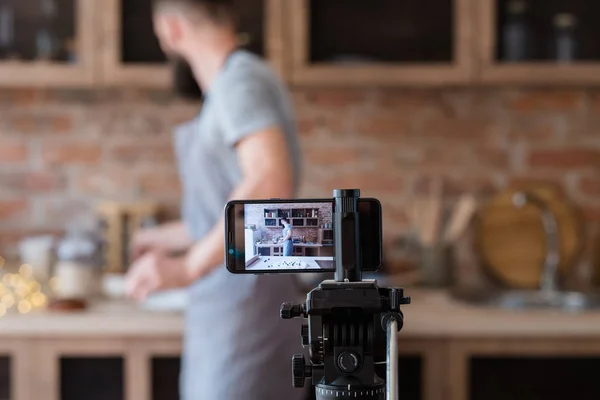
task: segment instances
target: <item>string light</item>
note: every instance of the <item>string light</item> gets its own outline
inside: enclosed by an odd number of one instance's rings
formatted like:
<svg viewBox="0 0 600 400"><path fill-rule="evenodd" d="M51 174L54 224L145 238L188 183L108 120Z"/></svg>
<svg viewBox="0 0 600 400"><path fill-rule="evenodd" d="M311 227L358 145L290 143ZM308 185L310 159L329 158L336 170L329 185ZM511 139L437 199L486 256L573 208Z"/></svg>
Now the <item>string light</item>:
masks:
<svg viewBox="0 0 600 400"><path fill-rule="evenodd" d="M14 307L19 314L27 314L37 309L45 307L48 301L47 296L42 292L42 288L39 282L34 279L32 266L28 264L24 264L19 267L18 273L8 273L0 274L0 317L7 315ZM4 266L5 260L0 256L0 271ZM55 278L50 283L51 288L55 288L57 283Z"/></svg>
<svg viewBox="0 0 600 400"><path fill-rule="evenodd" d="M27 314L28 313L32 310L32 305L29 301L25 300L21 300L18 305L18 309L19 313L23 314Z"/></svg>
<svg viewBox="0 0 600 400"><path fill-rule="evenodd" d="M20 276L26 279L30 279L32 276L33 272L33 268L28 264L24 264L20 267L19 272Z"/></svg>

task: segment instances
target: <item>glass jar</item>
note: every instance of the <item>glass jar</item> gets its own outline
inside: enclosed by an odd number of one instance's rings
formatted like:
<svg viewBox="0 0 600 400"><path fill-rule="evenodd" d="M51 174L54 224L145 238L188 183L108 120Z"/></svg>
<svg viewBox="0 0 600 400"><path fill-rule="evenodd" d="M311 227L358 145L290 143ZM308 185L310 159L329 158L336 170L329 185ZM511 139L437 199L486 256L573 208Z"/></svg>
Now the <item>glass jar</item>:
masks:
<svg viewBox="0 0 600 400"><path fill-rule="evenodd" d="M527 5L524 0L510 0L507 5L507 16L506 21L502 29L503 42L502 57L503 61L510 62L520 62L531 58L530 49L531 34L529 28L526 23L525 16Z"/></svg>
<svg viewBox="0 0 600 400"><path fill-rule="evenodd" d="M575 36L575 31L577 23L577 19L573 14L565 13L555 15L553 23L555 32L554 35L554 57L557 62L562 63L569 63L574 61L577 57L577 44Z"/></svg>
<svg viewBox="0 0 600 400"><path fill-rule="evenodd" d="M78 230L70 230L66 236L61 240L57 247L56 254L58 260L55 269L56 284L54 290L57 297L61 299L73 299L84 300L98 296L101 292L102 252L100 240L93 234Z"/></svg>

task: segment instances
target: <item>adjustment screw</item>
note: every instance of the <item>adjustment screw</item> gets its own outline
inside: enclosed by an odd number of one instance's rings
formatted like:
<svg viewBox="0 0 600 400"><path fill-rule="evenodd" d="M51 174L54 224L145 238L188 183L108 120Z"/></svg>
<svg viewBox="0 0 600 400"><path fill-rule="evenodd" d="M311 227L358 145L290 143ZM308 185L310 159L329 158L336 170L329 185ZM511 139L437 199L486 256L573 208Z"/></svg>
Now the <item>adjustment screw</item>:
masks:
<svg viewBox="0 0 600 400"><path fill-rule="evenodd" d="M302 345L304 346L308 346L309 344L309 326L307 325L302 325L301 330Z"/></svg>
<svg viewBox="0 0 600 400"><path fill-rule="evenodd" d="M305 359L303 355L294 355L292 358L293 383L293 387L300 388L304 387L305 383L305 379L311 375L310 370L310 366L307 368Z"/></svg>

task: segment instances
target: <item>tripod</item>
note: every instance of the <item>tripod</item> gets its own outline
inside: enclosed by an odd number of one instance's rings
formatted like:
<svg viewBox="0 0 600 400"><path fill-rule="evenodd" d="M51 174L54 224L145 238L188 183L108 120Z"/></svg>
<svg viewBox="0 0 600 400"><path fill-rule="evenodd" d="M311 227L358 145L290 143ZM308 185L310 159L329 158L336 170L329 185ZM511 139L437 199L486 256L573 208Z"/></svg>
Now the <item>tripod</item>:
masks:
<svg viewBox="0 0 600 400"><path fill-rule="evenodd" d="M403 288L379 288L375 280L362 280L362 269L361 242L359 225L360 219L357 204L360 194L358 190L335 190L334 235L336 270L334 280L326 280L308 294L305 304L284 303L280 309L282 319L302 317L308 320L308 324L303 325L301 332L302 345L309 348L310 363L301 355L294 355L292 360L293 380L294 387L304 387L306 379L310 378L315 389L317 400L330 400L344 398L362 400L396 400L398 396L397 336L403 325L402 304L410 304L410 298L404 296ZM384 380L375 373L375 367L384 354L386 362L386 379Z"/></svg>

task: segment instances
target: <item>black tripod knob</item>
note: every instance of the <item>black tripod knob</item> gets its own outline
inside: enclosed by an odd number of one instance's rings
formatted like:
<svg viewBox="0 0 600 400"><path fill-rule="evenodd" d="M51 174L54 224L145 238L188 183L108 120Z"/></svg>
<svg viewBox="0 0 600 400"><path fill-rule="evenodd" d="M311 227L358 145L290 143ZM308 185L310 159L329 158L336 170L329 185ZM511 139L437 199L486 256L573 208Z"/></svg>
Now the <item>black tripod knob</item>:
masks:
<svg viewBox="0 0 600 400"><path fill-rule="evenodd" d="M309 326L307 325L302 325L301 329L302 345L304 346L308 346L309 344Z"/></svg>
<svg viewBox="0 0 600 400"><path fill-rule="evenodd" d="M306 365L304 355L294 355L292 359L293 383L293 387L300 388L304 387L305 381L307 377L311 377L312 373L311 367Z"/></svg>
<svg viewBox="0 0 600 400"><path fill-rule="evenodd" d="M303 305L299 305L292 303L283 303L280 309L280 315L282 319L290 319L298 317L305 316Z"/></svg>

